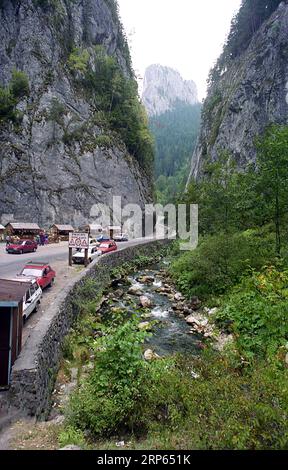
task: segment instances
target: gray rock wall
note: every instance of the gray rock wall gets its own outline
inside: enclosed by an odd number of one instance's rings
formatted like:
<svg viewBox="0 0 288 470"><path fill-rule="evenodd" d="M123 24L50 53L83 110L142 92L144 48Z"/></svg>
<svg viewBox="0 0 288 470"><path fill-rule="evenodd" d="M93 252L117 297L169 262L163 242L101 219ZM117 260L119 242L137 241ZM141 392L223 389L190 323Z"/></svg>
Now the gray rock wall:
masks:
<svg viewBox="0 0 288 470"><path fill-rule="evenodd" d="M9 220L37 222L46 228L55 223L71 223L77 227L92 220L89 212L93 204L100 202L112 207L112 196L122 196L123 204L136 203L143 207L145 202L151 202L151 181L135 159L129 155L124 144L114 135L110 135L103 125L94 104L81 87L77 86L68 65L69 55L74 48L93 50L98 45L102 45L108 53L115 56L125 76L132 77L126 45L117 16L107 0L58 0L54 2L47 0L24 0L20 1L0 0L0 85L8 86L13 69L24 71L29 78L30 95L18 103L17 110L22 116L22 123L14 124L0 122L0 223ZM64 111L58 117L51 119L51 110L56 99ZM111 140L105 143L98 138L104 135Z"/></svg>
<svg viewBox="0 0 288 470"><path fill-rule="evenodd" d="M288 4L283 2L269 20L265 22L254 36L247 50L230 64L227 70L220 79L218 83L210 89L203 108L202 124L198 144L192 159L190 178L201 177L203 165L206 161L215 161L223 149L228 150L240 168L245 169L245 167L256 159L255 138L271 123L288 124Z"/></svg>
<svg viewBox="0 0 288 470"><path fill-rule="evenodd" d="M12 379L9 394L9 401L12 406L30 415L38 417L45 417L50 411L50 401L61 356L61 349L63 341L79 312L79 302L84 300L81 288L87 279L94 279L98 285L95 290L95 296L110 284L110 274L112 269L132 260L139 255L156 255L159 250L170 242L169 240L149 242L114 252L96 261L83 273L65 288L41 318L28 339L19 357L12 368Z"/></svg>

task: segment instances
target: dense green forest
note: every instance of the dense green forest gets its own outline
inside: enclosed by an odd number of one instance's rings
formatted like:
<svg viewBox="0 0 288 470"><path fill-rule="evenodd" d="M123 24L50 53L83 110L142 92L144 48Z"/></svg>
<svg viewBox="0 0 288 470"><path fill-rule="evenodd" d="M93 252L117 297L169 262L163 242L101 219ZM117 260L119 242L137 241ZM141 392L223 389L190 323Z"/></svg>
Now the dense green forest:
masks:
<svg viewBox="0 0 288 470"><path fill-rule="evenodd" d="M150 130L155 139L155 172L156 186L158 201L165 204L171 200L176 193L184 189L187 177L188 168L191 161L192 154L195 147L200 126L201 108L200 104L193 106L178 102L172 110L155 117L150 118L149 123Z"/></svg>

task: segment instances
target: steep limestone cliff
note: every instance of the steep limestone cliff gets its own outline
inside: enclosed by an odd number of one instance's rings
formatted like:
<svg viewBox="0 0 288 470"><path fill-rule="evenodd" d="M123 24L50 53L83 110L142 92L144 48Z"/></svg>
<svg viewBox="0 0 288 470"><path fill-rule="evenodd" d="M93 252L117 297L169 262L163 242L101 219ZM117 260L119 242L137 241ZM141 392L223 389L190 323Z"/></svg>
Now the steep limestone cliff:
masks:
<svg viewBox="0 0 288 470"><path fill-rule="evenodd" d="M255 137L262 133L270 123L288 124L288 7L287 2L282 2L277 9L253 36L248 48L230 62L219 78L210 88L202 111L202 122L198 144L193 156L189 180L193 177L200 177L203 172L203 166L206 161L215 161L223 149L228 150L237 163L239 167L244 169L250 162L254 162L256 157L255 142Z"/></svg>
<svg viewBox="0 0 288 470"><path fill-rule="evenodd" d="M182 78L179 72L171 68L159 65L151 65L146 69L144 78L142 98L143 103L147 111L149 116L153 116L162 114L173 109L175 105L175 103L180 102L183 104L194 105L198 103L197 90L196 84L191 80L187 81Z"/></svg>
<svg viewBox="0 0 288 470"><path fill-rule="evenodd" d="M127 143L123 137L130 123L116 121L117 104L121 99L120 93L125 86L131 96L130 88L133 78L128 47L118 17L115 0L0 0L0 218L4 223L8 220L35 221L46 227L53 223L71 223L77 226L89 221L90 207L99 202L111 205L113 195L123 197L123 204L151 202L151 178L142 162L144 158L140 150L127 152ZM16 83L16 93L10 93L11 83L19 71L25 72ZM23 80L27 75L29 92L17 91ZM109 96L106 85L109 80L111 90ZM112 101L116 111L112 117ZM106 103L112 92L111 102Z"/></svg>

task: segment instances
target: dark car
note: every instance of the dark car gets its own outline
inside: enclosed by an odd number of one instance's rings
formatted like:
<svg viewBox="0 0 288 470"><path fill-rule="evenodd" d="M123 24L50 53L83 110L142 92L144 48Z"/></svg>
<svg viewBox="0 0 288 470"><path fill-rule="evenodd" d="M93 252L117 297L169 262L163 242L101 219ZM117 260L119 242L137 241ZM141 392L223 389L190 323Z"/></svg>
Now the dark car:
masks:
<svg viewBox="0 0 288 470"><path fill-rule="evenodd" d="M36 242L31 240L19 240L19 241L8 244L6 248L7 253L14 254L21 254L31 252L36 252L38 246Z"/></svg>

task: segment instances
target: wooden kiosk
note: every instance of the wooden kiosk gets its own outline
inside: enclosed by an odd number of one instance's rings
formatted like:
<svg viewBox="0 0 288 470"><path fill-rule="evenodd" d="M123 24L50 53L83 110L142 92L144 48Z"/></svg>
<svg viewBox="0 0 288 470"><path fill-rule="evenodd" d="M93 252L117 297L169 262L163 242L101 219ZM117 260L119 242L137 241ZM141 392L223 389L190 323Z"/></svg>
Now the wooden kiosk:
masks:
<svg viewBox="0 0 288 470"><path fill-rule="evenodd" d="M12 366L20 353L22 345L23 306L23 298L30 286L30 283L3 279L0 279L0 389L7 389L10 384L10 378Z"/></svg>

